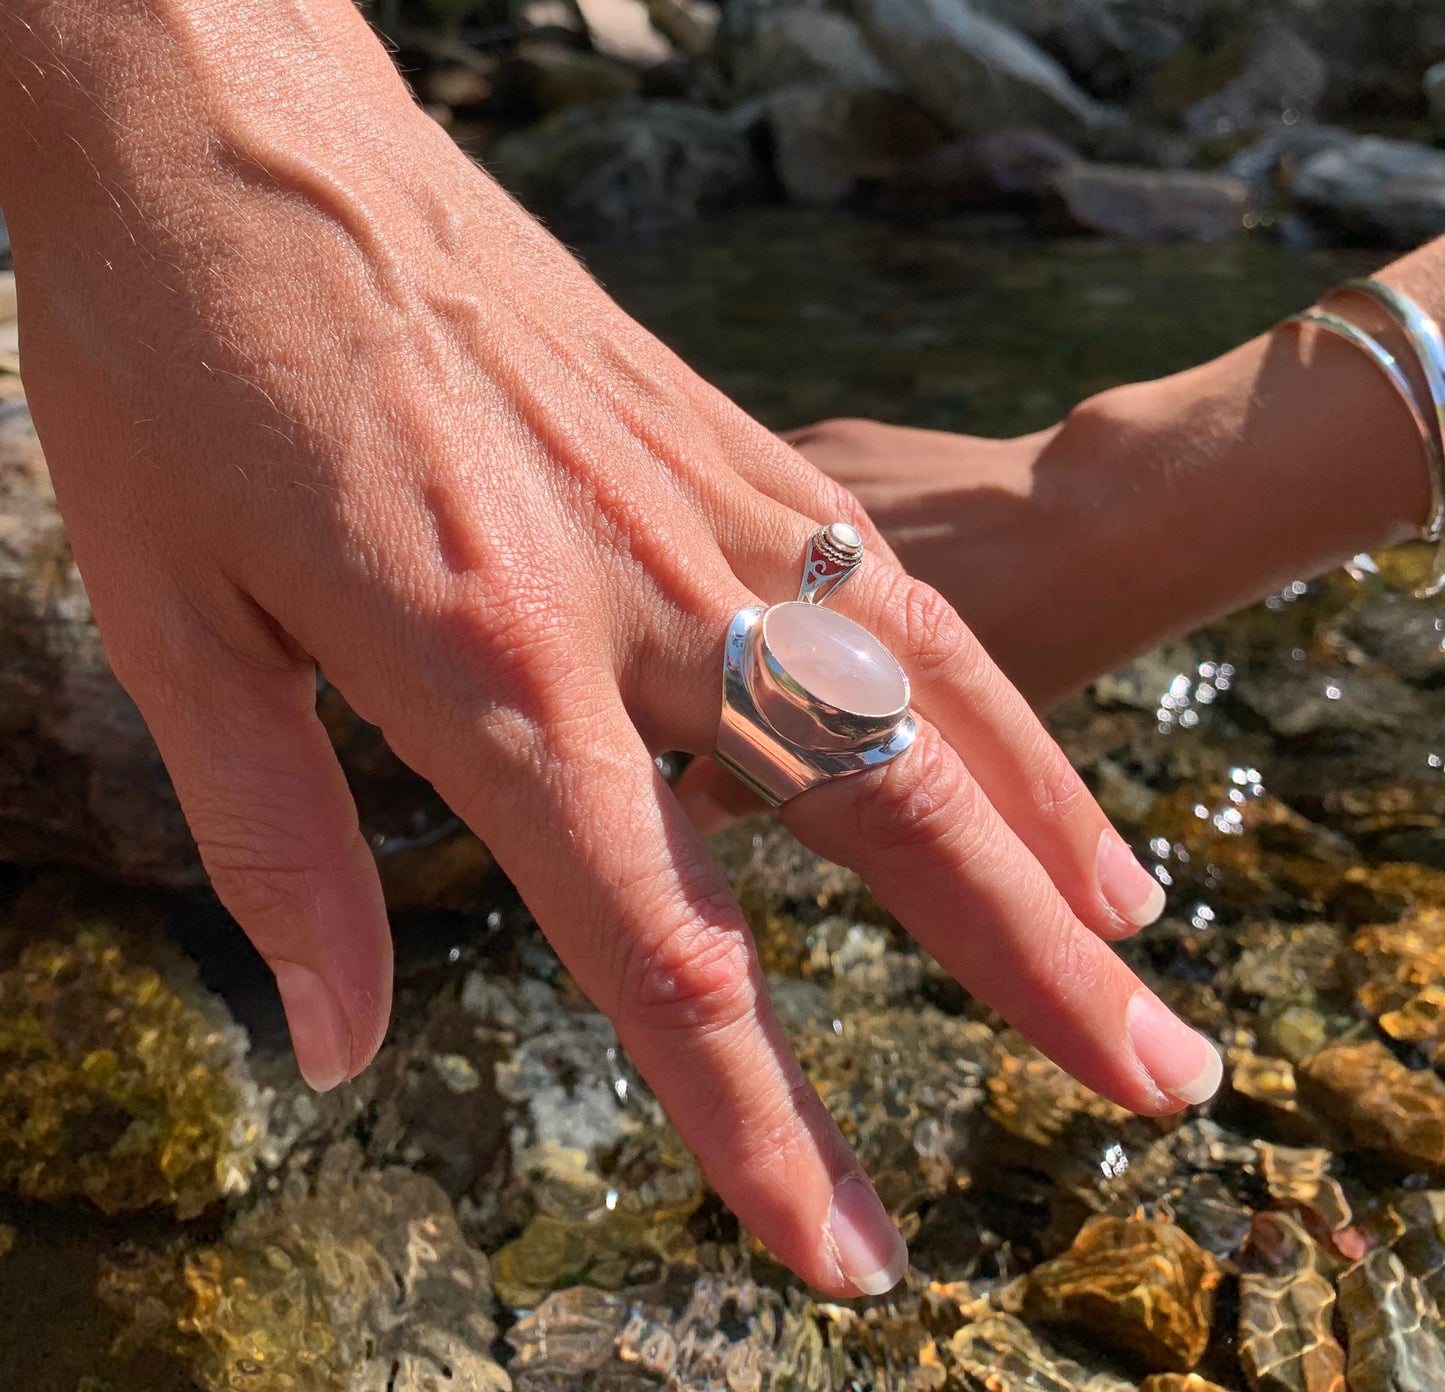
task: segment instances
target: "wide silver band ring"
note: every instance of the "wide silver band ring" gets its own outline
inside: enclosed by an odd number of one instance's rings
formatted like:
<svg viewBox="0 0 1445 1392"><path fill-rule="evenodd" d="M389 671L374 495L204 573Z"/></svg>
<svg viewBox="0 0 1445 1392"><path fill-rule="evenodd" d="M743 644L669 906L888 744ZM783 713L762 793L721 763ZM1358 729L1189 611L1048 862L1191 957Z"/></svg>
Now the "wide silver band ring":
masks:
<svg viewBox="0 0 1445 1392"><path fill-rule="evenodd" d="M909 683L895 658L872 634L846 617L823 608L823 602L849 578L862 560L863 546L854 528L838 522L815 532L807 544L798 599L770 606L748 605L732 617L725 644L722 707L716 750L718 762L775 807L822 782L879 767L897 757L915 740L917 727L909 709Z"/></svg>

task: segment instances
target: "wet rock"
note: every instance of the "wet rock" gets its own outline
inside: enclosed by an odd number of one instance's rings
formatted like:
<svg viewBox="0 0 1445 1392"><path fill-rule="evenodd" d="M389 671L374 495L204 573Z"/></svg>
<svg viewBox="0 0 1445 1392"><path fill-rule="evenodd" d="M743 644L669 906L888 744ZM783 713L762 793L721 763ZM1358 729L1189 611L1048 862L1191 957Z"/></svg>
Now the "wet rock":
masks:
<svg viewBox="0 0 1445 1392"><path fill-rule="evenodd" d="M793 202L811 205L832 205L850 200L864 183L884 183L896 177L902 167L941 138L934 123L908 99L876 87L846 87L800 84L773 93L765 102L767 125L772 134L776 177Z"/></svg>
<svg viewBox="0 0 1445 1392"><path fill-rule="evenodd" d="M1347 975L1356 983L1356 1002L1392 1039L1415 1046L1433 1061L1445 1061L1445 962L1445 910L1429 909L1393 923L1366 927L1355 935L1346 964Z"/></svg>
<svg viewBox="0 0 1445 1392"><path fill-rule="evenodd" d="M1336 1298L1334 1285L1326 1273L1327 1259L1296 1217L1282 1211L1257 1214L1251 1238L1250 1268L1240 1276L1239 1356L1253 1392L1345 1392L1345 1356L1331 1328Z"/></svg>
<svg viewBox="0 0 1445 1392"><path fill-rule="evenodd" d="M1332 668L1324 672L1312 664L1301 664L1291 669L1244 674L1235 684L1235 697L1266 720L1275 734L1286 739L1339 733L1394 732L1405 728L1417 715L1421 698L1390 673Z"/></svg>
<svg viewBox="0 0 1445 1392"><path fill-rule="evenodd" d="M1412 118L1418 115L1421 76L1434 57L1445 50L1445 17L1435 0L1395 0L1388 12L1388 23L1381 11L1344 0L1326 4L1317 0L1282 0L1276 9L1282 20L1317 49L1329 65L1331 74L1331 102L1343 109L1381 110Z"/></svg>
<svg viewBox="0 0 1445 1392"><path fill-rule="evenodd" d="M1367 243L1402 248L1413 247L1445 231L1445 152L1407 142L1374 136L1360 136L1347 143L1337 144L1303 161L1294 172L1291 189L1299 204L1332 230L1345 237Z"/></svg>
<svg viewBox="0 0 1445 1392"><path fill-rule="evenodd" d="M1350 848L1338 835L1314 824L1265 791L1255 769L1236 769L1229 783L1186 784L1158 798L1142 829L1152 852L1180 896L1197 895L1207 904L1246 906L1251 913L1298 911L1302 904L1321 906L1346 872L1353 859Z"/></svg>
<svg viewBox="0 0 1445 1392"><path fill-rule="evenodd" d="M986 8L1012 23L1024 22L1027 34L1061 61L1064 66L1091 94L1110 101L1126 101L1139 96L1153 68L1176 51L1185 40L1186 29L1175 17L1141 4L1117 5L1105 0L1070 0L1050 13L1042 6L1017 17L991 3Z"/></svg>
<svg viewBox="0 0 1445 1392"><path fill-rule="evenodd" d="M1122 1348L1137 1356L1148 1370L1187 1371L1200 1361L1209 1339L1215 1291L1223 1276L1216 1260L1174 1225L1141 1219L1099 1217L1087 1223L1068 1252L1030 1272L1026 1307L1032 1318L1067 1328L1107 1349Z"/></svg>
<svg viewBox="0 0 1445 1392"><path fill-rule="evenodd" d="M236 1218L220 1241L208 1245L136 1252L129 1261L112 1261L104 1277L101 1295L127 1325L117 1341L118 1351L151 1350L181 1360L205 1392L248 1386L263 1388L332 1388L349 1392L426 1392L447 1385L475 1392L508 1392L511 1380L492 1358L491 1286L486 1258L464 1240L446 1196L431 1181L403 1170L362 1171L354 1148L342 1146L327 1154L313 1182L292 1178L278 1194Z"/></svg>
<svg viewBox="0 0 1445 1392"><path fill-rule="evenodd" d="M679 52L694 60L703 58L712 50L721 18L719 8L710 0L646 0L651 24L670 41Z"/></svg>
<svg viewBox="0 0 1445 1392"><path fill-rule="evenodd" d="M739 47L732 64L732 80L737 91L744 95L768 92L799 82L898 91L899 82L870 49L857 24L846 15L823 9L785 8L770 19L749 42Z"/></svg>
<svg viewBox="0 0 1445 1392"><path fill-rule="evenodd" d="M601 104L636 96L640 85L636 70L620 58L537 37L518 44L503 63L498 78L499 99L506 104L536 114L559 112L571 107Z"/></svg>
<svg viewBox="0 0 1445 1392"><path fill-rule="evenodd" d="M1339 990L1341 985L1340 962L1343 948L1341 932L1336 925L1324 922L1285 924L1272 922L1251 924L1237 938L1238 957L1220 974L1219 988L1224 995L1302 1006L1315 1002L1321 994Z"/></svg>
<svg viewBox="0 0 1445 1392"><path fill-rule="evenodd" d="M1017 1036L1007 1032L999 1037L997 1066L987 1081L988 1115L1005 1133L1041 1149L1049 1149L1082 1122L1095 1122L1108 1131L1118 1132L1131 1122L1132 1113L1093 1092Z"/></svg>
<svg viewBox="0 0 1445 1392"><path fill-rule="evenodd" d="M1069 228L1127 240L1223 240L1241 233L1250 205L1249 191L1243 184L1227 176L1183 171L1166 171L1079 162L1060 168L1048 183L1045 205L1050 214Z"/></svg>
<svg viewBox="0 0 1445 1392"><path fill-rule="evenodd" d="M99 924L24 946L17 962L0 972L0 1180L28 1200L86 1199L108 1215L163 1205L184 1219L248 1188L266 1142L270 1098L258 1088L245 1062L248 1040L221 1003L202 988L188 964L146 950Z"/></svg>
<svg viewBox="0 0 1445 1392"><path fill-rule="evenodd" d="M495 153L496 173L564 238L616 238L653 233L685 224L714 209L747 200L754 188L755 174L747 141L733 121L705 109L667 100L572 108L500 143Z"/></svg>
<svg viewBox="0 0 1445 1392"><path fill-rule="evenodd" d="M839 921L892 927L896 922L854 871L830 863L800 844L774 816L747 820L708 839L709 850L723 871L755 937L766 973L789 976L815 976L820 965L831 968L831 957L821 965L812 960L817 931L822 924Z"/></svg>
<svg viewBox="0 0 1445 1392"><path fill-rule="evenodd" d="M1018 32L985 16L964 0L859 0L856 14L873 49L915 100L953 134L972 135L1023 125L1036 126L1069 140L1109 124L1113 115L1075 85L1057 62Z"/></svg>
<svg viewBox="0 0 1445 1392"><path fill-rule="evenodd" d="M1438 1308L1445 1299L1445 1192L1437 1190L1417 1190L1402 1193L1389 1204L1377 1225L1377 1232L1382 1243L1400 1259L1407 1271L1419 1281Z"/></svg>
<svg viewBox="0 0 1445 1392"><path fill-rule="evenodd" d="M1439 1313L1430 1297L1390 1250L1379 1247L1341 1275L1338 1287L1339 1306L1348 1330L1347 1379L1351 1392L1431 1392L1445 1386L1445 1349L1440 1340Z"/></svg>
<svg viewBox="0 0 1445 1392"><path fill-rule="evenodd" d="M1259 1171L1271 1198L1281 1206L1306 1209L1332 1233L1351 1225L1353 1212L1340 1182L1330 1172L1335 1159L1330 1151L1319 1147L1293 1147L1258 1141Z"/></svg>
<svg viewBox="0 0 1445 1392"><path fill-rule="evenodd" d="M875 200L878 205L894 211L941 213L953 210L997 206L1036 206L1055 172L1076 162L1080 157L1070 146L1041 130L1020 129L999 131L975 138L947 142L919 159L912 160L879 190Z"/></svg>
<svg viewBox="0 0 1445 1392"><path fill-rule="evenodd" d="M576 0L593 46L599 53L637 67L644 67L668 61L674 56L673 48L664 35L651 24L645 0Z"/></svg>
<svg viewBox="0 0 1445 1392"><path fill-rule="evenodd" d="M1139 1392L1226 1392L1223 1388L1194 1373L1185 1374L1165 1373L1152 1375L1140 1385Z"/></svg>
<svg viewBox="0 0 1445 1392"><path fill-rule="evenodd" d="M785 996L777 1002L804 1070L857 1152L887 1207L898 1213L924 1195L939 1195L968 1182L968 1157L981 1131L984 1079L994 1060L993 1034L986 1026L954 1017L920 1003L887 1010L831 1008L827 1005L805 1022L797 1019Z"/></svg>
<svg viewBox="0 0 1445 1392"><path fill-rule="evenodd" d="M941 1350L941 1361L945 1370L960 1381L947 1383L970 1389L980 1387L993 1392L1133 1392L1133 1384L1106 1373L1093 1373L1053 1351L1021 1322L1009 1315L999 1315L962 1326Z"/></svg>
<svg viewBox="0 0 1445 1392"><path fill-rule="evenodd" d="M1302 1101L1344 1127L1354 1148L1374 1152L1407 1169L1437 1171L1445 1167L1445 1085L1433 1072L1409 1070L1382 1044L1372 1041L1361 1044L1334 1044L1307 1061L1299 1073Z"/></svg>
<svg viewBox="0 0 1445 1392"><path fill-rule="evenodd" d="M1239 132L1310 120L1325 96L1329 75L1325 60L1293 31L1279 24L1270 24L1253 46L1242 71L1219 91L1199 101L1185 113L1185 126L1195 137L1216 139L1236 136Z"/></svg>
<svg viewBox="0 0 1445 1392"><path fill-rule="evenodd" d="M68 863L120 874L142 882L199 883L202 877L196 852L156 750L140 716L109 671L79 574L71 555L41 452L23 398L0 402L0 744L8 753L0 765L0 859L22 863Z"/></svg>
<svg viewBox="0 0 1445 1392"><path fill-rule="evenodd" d="M498 1296L512 1308L534 1307L548 1292L583 1280L609 1291L657 1279L670 1263L693 1260L696 1247L686 1224L702 1198L699 1192L688 1205L639 1213L615 1211L572 1221L543 1213L534 1217L521 1235L494 1255L492 1266Z"/></svg>
<svg viewBox="0 0 1445 1392"><path fill-rule="evenodd" d="M141 716L110 672L82 583L72 560L47 472L23 398L0 401L0 749L0 860L23 864L70 864L140 884L187 888L205 884L205 874L164 768ZM455 905L467 900L490 872L492 860L425 783L395 758L376 729L357 718L333 688L322 684L317 707L348 776L368 839L376 852L391 907Z"/></svg>
<svg viewBox="0 0 1445 1392"><path fill-rule="evenodd" d="M718 1269L672 1268L665 1280L630 1288L614 1296L577 1286L550 1296L508 1331L517 1392L636 1392L657 1387L758 1392L767 1387L816 1388L891 1384L902 1368L908 1370L908 1388L939 1387L939 1381L915 1383L913 1369L936 1365L916 1297L901 1292L896 1304L863 1308L814 1304L796 1290L780 1292L724 1259Z"/></svg>
<svg viewBox="0 0 1445 1392"><path fill-rule="evenodd" d="M1440 62L1428 69L1423 80L1423 87L1432 127L1437 139L1445 140L1445 62Z"/></svg>
<svg viewBox="0 0 1445 1392"><path fill-rule="evenodd" d="M620 1295L586 1286L576 1286L548 1295L509 1329L506 1337L515 1354L511 1371L522 1377L548 1374L571 1377L598 1370L612 1359L616 1339L628 1318L628 1305Z"/></svg>

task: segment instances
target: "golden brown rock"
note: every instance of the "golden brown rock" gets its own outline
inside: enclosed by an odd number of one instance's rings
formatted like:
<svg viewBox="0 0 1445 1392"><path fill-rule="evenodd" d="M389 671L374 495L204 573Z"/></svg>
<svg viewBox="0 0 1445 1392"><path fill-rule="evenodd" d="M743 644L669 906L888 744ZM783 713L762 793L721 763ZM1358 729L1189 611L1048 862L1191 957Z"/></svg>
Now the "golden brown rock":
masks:
<svg viewBox="0 0 1445 1392"><path fill-rule="evenodd" d="M1397 922L1366 926L1354 936L1346 966L1349 977L1355 985L1359 1004L1393 1038L1417 1045L1433 1057L1445 1047L1445 964L1445 909L1431 907L1415 912Z"/></svg>
<svg viewBox="0 0 1445 1392"><path fill-rule="evenodd" d="M1184 1374L1170 1373L1152 1375L1140 1385L1139 1392L1225 1392L1225 1389L1195 1373Z"/></svg>
<svg viewBox="0 0 1445 1392"><path fill-rule="evenodd" d="M1239 1357L1254 1392L1344 1392L1345 1355L1331 1329L1336 1290L1325 1274L1325 1257L1295 1216L1285 1212L1267 1212L1256 1215L1250 1241L1251 1268L1240 1276Z"/></svg>
<svg viewBox="0 0 1445 1392"><path fill-rule="evenodd" d="M1283 1205L1293 1205L1309 1209L1317 1215L1329 1230L1334 1231L1349 1226L1354 1215L1340 1182L1329 1171L1333 1161L1331 1151L1316 1147L1289 1147L1260 1141L1256 1144L1261 1173L1272 1198Z"/></svg>
<svg viewBox="0 0 1445 1392"><path fill-rule="evenodd" d="M1228 1050L1231 1087L1236 1096L1246 1104L1246 1114L1250 1122L1271 1134L1292 1142L1310 1142L1321 1140L1319 1123L1300 1107L1296 1070L1288 1060L1255 1054L1245 1047Z"/></svg>
<svg viewBox="0 0 1445 1392"><path fill-rule="evenodd" d="M83 1197L110 1214L162 1204L189 1218L225 1196L247 1189L266 1130L267 1105L244 1063L248 1040L219 1001L201 988L187 964L177 961L158 971L141 948L102 926L78 930L68 938L30 943L13 966L0 973L0 1180L31 1200Z"/></svg>
<svg viewBox="0 0 1445 1392"><path fill-rule="evenodd" d="M1387 862L1382 864L1352 866L1345 874L1332 899L1332 909L1347 922L1359 925L1385 922L1419 910L1445 907L1445 871L1409 862Z"/></svg>
<svg viewBox="0 0 1445 1392"><path fill-rule="evenodd" d="M996 1071L987 1080L988 1112L993 1121L1012 1136L1041 1148L1052 1146L1079 1118L1090 1118L1110 1126L1122 1127L1134 1119L1132 1113L1091 1091L1017 1036L1007 1031L998 1038Z"/></svg>
<svg viewBox="0 0 1445 1392"><path fill-rule="evenodd" d="M1104 1348L1128 1351L1151 1370L1189 1371L1202 1356L1209 1339L1215 1291L1222 1277L1218 1262L1175 1225L1138 1218L1099 1217L1089 1221L1063 1256L1036 1267L1029 1277L1026 1309L1033 1318L1068 1328Z"/></svg>
<svg viewBox="0 0 1445 1392"><path fill-rule="evenodd" d="M1354 1148L1378 1153L1397 1164L1414 1169L1438 1170L1445 1166L1445 1083L1431 1071L1407 1069L1377 1040L1359 1044L1334 1044L1305 1063L1299 1075L1303 1103L1343 1126Z"/></svg>
<svg viewBox="0 0 1445 1392"><path fill-rule="evenodd" d="M1163 848L1163 857L1176 883L1207 891L1228 901L1284 906L1301 900L1322 905L1352 862L1339 841L1254 785L1246 787L1223 783L1185 784L1159 798L1145 823L1144 834L1155 848Z"/></svg>

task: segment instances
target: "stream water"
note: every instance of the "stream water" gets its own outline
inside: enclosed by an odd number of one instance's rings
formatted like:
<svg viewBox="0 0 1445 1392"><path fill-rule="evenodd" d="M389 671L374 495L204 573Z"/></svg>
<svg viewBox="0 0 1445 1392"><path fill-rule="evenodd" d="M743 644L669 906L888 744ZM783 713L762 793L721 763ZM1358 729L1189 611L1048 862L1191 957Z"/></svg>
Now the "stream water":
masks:
<svg viewBox="0 0 1445 1392"><path fill-rule="evenodd" d="M297 1084L266 978L210 905L17 876L0 945L0 1167L20 1196L0 1199L0 1388L39 1392L157 1389L609 1389L955 1389L959 1392L1341 1392L1424 1392L1445 1386L1445 1087L1435 1070L1445 1052L1445 608L1342 574L1298 585L1103 680L1052 715L1053 730L1170 892L1167 918L1123 950L1134 967L1227 1052L1227 1085L1213 1105L1163 1123L1137 1120L1078 1087L917 952L856 877L818 861L766 822L727 832L716 845L758 937L779 1007L804 1062L909 1237L914 1266L904 1287L881 1301L817 1304L756 1246L712 1195L601 1019L582 1000L504 883L487 879L464 907L399 920L397 1018L382 1057L359 1081L316 1100ZM738 402L776 428L842 414L1000 435L1042 427L1099 387L1188 365L1260 330L1372 259L1255 243L1131 248L1022 239L1006 221L915 226L762 210L646 244L593 249L588 261L621 302Z"/></svg>

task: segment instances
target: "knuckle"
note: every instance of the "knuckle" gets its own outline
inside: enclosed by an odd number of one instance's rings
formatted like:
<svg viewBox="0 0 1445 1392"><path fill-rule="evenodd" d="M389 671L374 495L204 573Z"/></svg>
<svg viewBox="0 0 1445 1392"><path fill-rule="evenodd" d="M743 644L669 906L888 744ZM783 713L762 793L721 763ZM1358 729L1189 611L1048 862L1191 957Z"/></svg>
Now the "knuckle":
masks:
<svg viewBox="0 0 1445 1392"><path fill-rule="evenodd" d="M899 575L889 608L901 616L910 665L925 678L941 678L971 686L988 663L983 650L952 606L930 586L909 576Z"/></svg>
<svg viewBox="0 0 1445 1392"><path fill-rule="evenodd" d="M956 755L930 732L922 735L906 756L887 766L878 794L865 800L862 813L869 839L884 854L917 860L955 860L970 845L983 841L978 833L989 813L983 794Z"/></svg>
<svg viewBox="0 0 1445 1392"><path fill-rule="evenodd" d="M1032 799L1038 815L1047 829L1061 830L1072 823L1092 803L1092 799L1080 776L1061 749L1047 735L1041 735L1037 750L1029 765L1035 772Z"/></svg>
<svg viewBox="0 0 1445 1392"><path fill-rule="evenodd" d="M793 1065L787 1085L770 1094L749 1119L744 1162L752 1173L763 1172L783 1176L796 1172L797 1164L816 1151L816 1142L809 1118L818 1108L817 1095L812 1085L797 1067Z"/></svg>
<svg viewBox="0 0 1445 1392"><path fill-rule="evenodd" d="M348 857L353 847L347 843L332 855L299 856L295 838L288 830L293 824L279 814L273 824L262 811L251 811L243 818L214 809L190 812L190 823L205 869L220 900L253 936L269 934L272 925L292 927L313 911L317 882ZM259 940L256 945L264 952L265 944Z"/></svg>
<svg viewBox="0 0 1445 1392"><path fill-rule="evenodd" d="M1029 972L1035 982L1052 996L1084 1000L1093 994L1100 983L1103 955L1097 940L1077 920L1062 900L1051 894L1049 904L1041 906L1036 916Z"/></svg>
<svg viewBox="0 0 1445 1392"><path fill-rule="evenodd" d="M738 925L720 926L714 918L703 911L646 942L630 942L619 977L619 1016L635 1026L659 1032L723 1033L749 1017L755 1009L760 989L745 929Z"/></svg>
<svg viewBox="0 0 1445 1392"><path fill-rule="evenodd" d="M862 504L854 494L839 481L819 472L817 482L818 496L817 503L818 513L826 522L843 521L852 525L866 538L874 533L873 523Z"/></svg>

